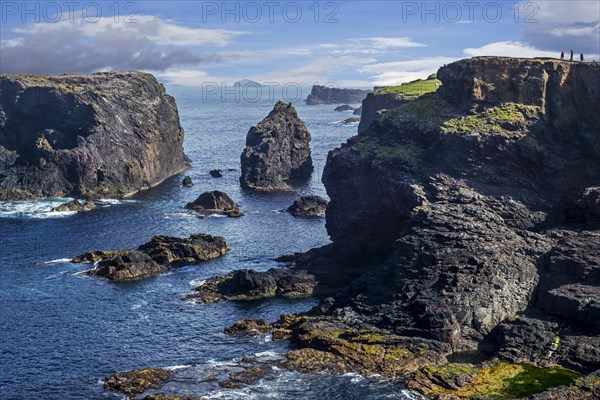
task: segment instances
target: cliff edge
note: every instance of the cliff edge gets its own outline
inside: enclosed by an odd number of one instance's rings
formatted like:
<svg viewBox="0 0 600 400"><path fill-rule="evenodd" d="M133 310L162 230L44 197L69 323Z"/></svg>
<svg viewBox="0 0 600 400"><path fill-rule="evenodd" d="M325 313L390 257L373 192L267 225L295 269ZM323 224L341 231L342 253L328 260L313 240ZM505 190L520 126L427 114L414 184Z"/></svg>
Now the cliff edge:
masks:
<svg viewBox="0 0 600 400"><path fill-rule="evenodd" d="M44 76L40 75L0 75L0 199L23 199L39 197L81 196L90 197L122 197L153 186L188 167L188 162L183 152L184 131L180 124L175 100L167 94L163 86L150 74L135 72L112 72L87 75Z"/></svg>

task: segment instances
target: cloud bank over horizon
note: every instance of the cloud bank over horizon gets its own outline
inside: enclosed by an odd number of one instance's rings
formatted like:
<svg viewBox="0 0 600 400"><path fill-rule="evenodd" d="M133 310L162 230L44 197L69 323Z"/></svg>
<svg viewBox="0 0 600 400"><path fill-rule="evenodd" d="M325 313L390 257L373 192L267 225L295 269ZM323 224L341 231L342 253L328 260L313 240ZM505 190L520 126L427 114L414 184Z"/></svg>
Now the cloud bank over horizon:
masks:
<svg viewBox="0 0 600 400"><path fill-rule="evenodd" d="M600 51L600 1L579 1L558 1L520 2L517 9L505 8L501 19L478 18L476 12L466 21L464 13L459 20L427 19L423 16L402 14L402 5L383 2L377 7L371 2L340 3L334 24L315 23L305 9L304 19L293 23L286 14L270 21L204 21L205 16L197 14L198 9L189 9L191 2L181 2L187 9L178 12L177 1L168 9L147 9L140 2L140 13L127 22L107 15L91 19L75 14L64 15L56 22L33 22L15 18L2 21L0 48L0 73L38 73L42 74L85 73L115 70L140 70L153 73L166 83L185 85L201 85L208 82L230 83L246 77L261 82L294 82L304 85L328 82L354 86L391 85L425 77L443 65L461 58L485 55L524 57L557 57L561 50L585 53L587 60L598 59ZM383 11L387 4L389 13Z"/></svg>

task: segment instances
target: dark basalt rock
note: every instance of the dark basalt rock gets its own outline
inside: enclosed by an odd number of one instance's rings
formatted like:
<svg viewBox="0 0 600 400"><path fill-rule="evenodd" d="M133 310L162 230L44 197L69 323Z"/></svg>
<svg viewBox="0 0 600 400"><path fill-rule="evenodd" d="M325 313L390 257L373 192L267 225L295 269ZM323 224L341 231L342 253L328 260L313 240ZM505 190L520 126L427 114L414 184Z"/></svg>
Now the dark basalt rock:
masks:
<svg viewBox="0 0 600 400"><path fill-rule="evenodd" d="M73 200L69 202L53 208L52 207L51 212L66 212L73 211L77 212L84 211L88 211L94 208L96 206L92 200L87 200L83 203L77 200Z"/></svg>
<svg viewBox="0 0 600 400"><path fill-rule="evenodd" d="M188 296L192 298L200 298L206 303L212 303L224 300L255 300L275 297L294 298L310 297L316 285L314 276L308 274L304 271L294 271L287 269L274 268L264 272L259 272L251 270L238 270L226 275L213 277L197 288L195 293Z"/></svg>
<svg viewBox="0 0 600 400"><path fill-rule="evenodd" d="M310 93L306 100L307 105L329 104L348 103L360 103L370 92L369 90L353 89L337 88L317 85L313 85Z"/></svg>
<svg viewBox="0 0 600 400"><path fill-rule="evenodd" d="M214 178L221 178L223 176L221 170L216 169L214 170L209 171L209 174Z"/></svg>
<svg viewBox="0 0 600 400"><path fill-rule="evenodd" d="M360 122L360 117L351 117L342 121L342 125L352 125L357 123Z"/></svg>
<svg viewBox="0 0 600 400"><path fill-rule="evenodd" d="M262 319L251 319L247 318L236 322L231 326L225 329L224 332L229 334L241 336L246 335L254 335L267 333L271 331L272 327L266 320Z"/></svg>
<svg viewBox="0 0 600 400"><path fill-rule="evenodd" d="M248 131L246 142L246 147L241 156L242 173L240 179L241 185L248 188L264 190L274 190L287 189L291 181L309 178L313 169L310 146L311 136L294 108L291 104L278 101L273 109L266 118Z"/></svg>
<svg viewBox="0 0 600 400"><path fill-rule="evenodd" d="M360 107L354 110L353 115L356 115L361 116L361 120L362 118L362 114L363 108L362 104Z"/></svg>
<svg viewBox="0 0 600 400"><path fill-rule="evenodd" d="M15 199L42 197L123 197L159 184L167 178L188 168L188 161L183 152L184 131L180 124L176 104L151 74L137 72L111 72L86 75L43 76L39 75L4 75L0 77L0 95L3 99L0 108L0 198Z"/></svg>
<svg viewBox="0 0 600 400"><path fill-rule="evenodd" d="M73 258L72 263L98 263L94 269L87 271L87 274L106 278L112 281L120 281L135 280L154 276L164 272L169 268L179 266L200 263L224 255L229 249L224 238L205 234L195 234L187 238L181 238L165 236L154 236L151 241L139 246L138 250L100 251L85 253Z"/></svg>
<svg viewBox="0 0 600 400"><path fill-rule="evenodd" d="M192 187L194 184L191 177L187 176L185 176L182 182L182 185L186 187Z"/></svg>
<svg viewBox="0 0 600 400"><path fill-rule="evenodd" d="M356 110L355 108L347 104L346 104L339 106L334 109L334 111L343 112L348 111L352 111Z"/></svg>
<svg viewBox="0 0 600 400"><path fill-rule="evenodd" d="M187 238L181 238L165 236L156 236L150 241L138 247L139 250L147 254L156 262L163 265L172 266L179 266L193 264L219 257L225 254L229 249L224 238L205 234L195 234Z"/></svg>
<svg viewBox="0 0 600 400"><path fill-rule="evenodd" d="M228 195L223 192L217 191L210 192L206 192L202 194L193 202L186 204L185 208L197 211L204 216L212 214L222 214L227 215L230 217L239 217L244 215L239 209L239 205L232 200Z"/></svg>
<svg viewBox="0 0 600 400"><path fill-rule="evenodd" d="M144 392L149 389L160 389L164 384L172 379L174 372L172 371L154 368L150 368L148 369L136 370L124 372L116 373L106 378L104 385L104 389L110 389L122 392L128 394L139 394Z"/></svg>
<svg viewBox="0 0 600 400"><path fill-rule="evenodd" d="M325 216L325 214L328 202L324 199L318 196L315 195L303 196L295 200L293 204L286 210L295 216L300 216L304 217L309 216L316 216L320 217Z"/></svg>
<svg viewBox="0 0 600 400"><path fill-rule="evenodd" d="M109 258L102 259L94 269L87 271L89 275L105 278L111 281L128 281L146 278L154 276L166 271L165 267L159 265L146 254L141 252L128 250L113 253Z"/></svg>

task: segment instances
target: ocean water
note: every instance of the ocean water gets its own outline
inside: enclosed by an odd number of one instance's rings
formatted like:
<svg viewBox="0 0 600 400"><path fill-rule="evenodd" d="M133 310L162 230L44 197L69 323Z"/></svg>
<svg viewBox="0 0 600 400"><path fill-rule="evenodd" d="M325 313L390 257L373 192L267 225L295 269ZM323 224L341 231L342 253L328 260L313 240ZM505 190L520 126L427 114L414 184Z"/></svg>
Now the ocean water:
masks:
<svg viewBox="0 0 600 400"><path fill-rule="evenodd" d="M287 344L259 338L238 339L224 334L223 329L243 317L277 319L280 314L306 310L317 304L314 299L292 300L274 299L262 302L201 304L183 299L200 282L214 275L242 268L264 270L281 265L271 260L275 257L329 243L324 219L297 219L280 210L287 208L297 196L307 194L327 195L320 179L328 151L337 147L356 132L356 126L346 126L339 123L352 114L332 111L336 106L308 106L296 101L297 111L313 135L312 145L315 170L309 182L291 192L255 193L242 190L239 185L239 159L249 127L262 119L273 108L274 100L264 96L257 101L232 98L204 98L200 89L174 86L167 89L177 100L182 124L186 130L185 152L193 161L192 168L157 187L126 200L105 200L91 212L50 214L50 208L70 199L61 199L0 203L0 399L121 399L124 395L103 390L102 379L114 372L147 367L168 367L176 369L175 380L164 388L169 394L205 396L210 399L404 399L413 397L391 382L354 375L301 374L283 371L244 389L221 389L215 384L199 384L200 377L212 368L223 369L246 356L275 357L287 350ZM85 251L134 248L158 234L186 237L193 233L206 233L225 236L232 249L225 257L204 263L175 269L161 276L133 283L114 284L77 273L90 267L69 263L70 258ZM204 191L219 189L227 193L240 204L247 216L237 219L214 217L201 219L181 208ZM191 188L181 187L183 175L190 175L196 185ZM223 169L223 178L215 179L207 173L214 168Z"/></svg>

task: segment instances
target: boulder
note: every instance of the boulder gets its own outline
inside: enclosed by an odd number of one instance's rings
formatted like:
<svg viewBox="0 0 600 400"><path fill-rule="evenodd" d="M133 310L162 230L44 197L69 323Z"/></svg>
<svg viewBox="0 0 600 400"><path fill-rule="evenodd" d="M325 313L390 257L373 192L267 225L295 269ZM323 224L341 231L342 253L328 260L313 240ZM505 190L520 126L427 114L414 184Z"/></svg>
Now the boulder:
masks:
<svg viewBox="0 0 600 400"><path fill-rule="evenodd" d="M314 216L321 217L325 216L325 212L327 207L328 202L324 199L318 196L315 195L303 196L295 200L293 204L286 210L295 216L303 216L301 217Z"/></svg>
<svg viewBox="0 0 600 400"><path fill-rule="evenodd" d="M346 119L345 118L342 122L342 125L352 125L360 122L360 117L351 117Z"/></svg>
<svg viewBox="0 0 600 400"><path fill-rule="evenodd" d="M0 104L0 192L0 198L73 197L95 198L122 197L147 189L188 168L189 162L183 151L184 130L181 126L175 101L151 74L131 71L121 72L105 72L88 75L65 74L58 76L28 75L0 75L0 92L3 100Z"/></svg>
<svg viewBox="0 0 600 400"><path fill-rule="evenodd" d="M192 187L194 184L191 177L189 176L185 176L182 182L182 185L185 187Z"/></svg>
<svg viewBox="0 0 600 400"><path fill-rule="evenodd" d="M234 202L225 192L216 191L202 193L194 202L186 204L185 208L197 211L203 216L206 216L212 214L222 214L231 217L239 217L243 215L239 209L239 205Z"/></svg>
<svg viewBox="0 0 600 400"><path fill-rule="evenodd" d="M311 136L306 127L291 104L278 101L273 109L266 118L249 130L246 140L246 147L241 156L241 165L242 171L240 179L241 185L247 188L266 190L274 190L287 189L291 181L309 178L313 169L310 146Z"/></svg>
<svg viewBox="0 0 600 400"><path fill-rule="evenodd" d="M214 178L221 178L223 176L221 170L215 169L210 171L209 170L209 174Z"/></svg>
<svg viewBox="0 0 600 400"><path fill-rule="evenodd" d="M166 271L165 267L159 265L146 254L138 251L122 251L114 253L111 257L100 260L94 269L87 271L87 274L105 278L111 281L128 281L146 278L154 276Z"/></svg>
<svg viewBox="0 0 600 400"><path fill-rule="evenodd" d="M73 211L77 212L84 211L88 211L94 208L96 206L92 200L87 200L83 203L77 200L73 200L69 202L58 206L51 209L51 212L69 212Z"/></svg>
<svg viewBox="0 0 600 400"><path fill-rule="evenodd" d="M138 249L146 254L158 264L169 266L179 266L193 264L219 257L225 254L229 249L224 238L205 234L194 234L187 238L181 238L166 236L155 236L148 242L138 247Z"/></svg>

